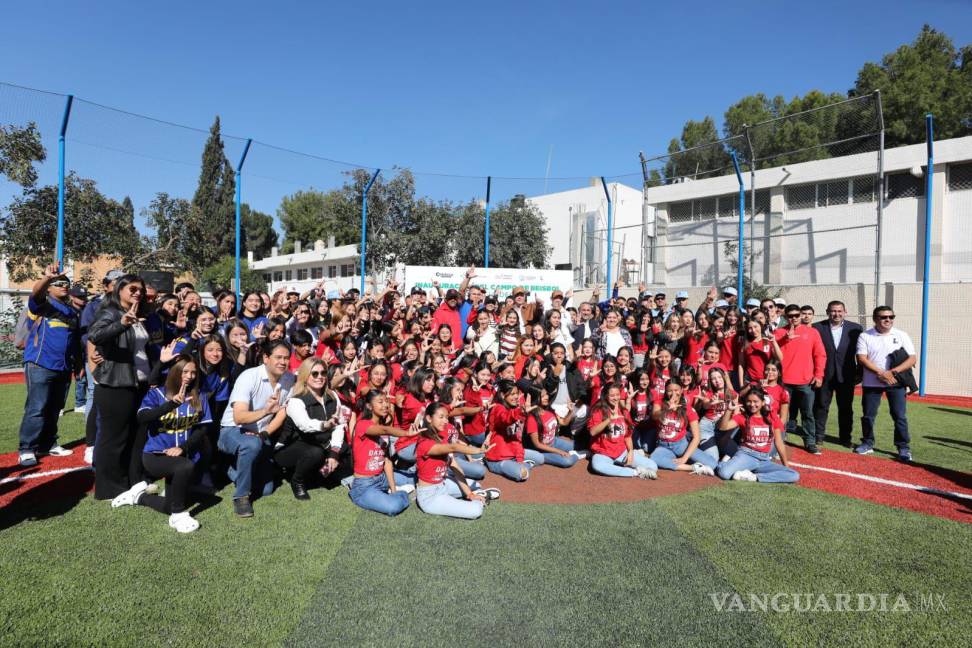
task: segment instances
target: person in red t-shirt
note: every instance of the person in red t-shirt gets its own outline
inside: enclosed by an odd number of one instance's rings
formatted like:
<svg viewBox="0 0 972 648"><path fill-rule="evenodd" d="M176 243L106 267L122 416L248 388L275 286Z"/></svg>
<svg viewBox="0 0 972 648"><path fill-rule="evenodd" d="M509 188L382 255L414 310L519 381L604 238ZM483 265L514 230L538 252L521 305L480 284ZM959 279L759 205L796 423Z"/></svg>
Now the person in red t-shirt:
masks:
<svg viewBox="0 0 972 648"><path fill-rule="evenodd" d="M782 435L782 423L770 410L765 401L765 396L760 387L754 387L746 394L741 407L738 403L725 412L720 420L719 430L729 431L738 427L741 433L739 450L727 461L720 463L716 469L717 475L723 480L754 481L773 483L793 483L799 481L799 474L790 467ZM775 443L782 464L775 463L770 455Z"/></svg>
<svg viewBox="0 0 972 648"><path fill-rule="evenodd" d="M592 438L591 449L592 455L591 466L594 471L602 475L622 477L638 477L644 479L657 479L657 465L649 458L634 451L632 438L633 426L631 419L621 405L621 394L619 386L611 384L605 388L602 398L594 407L588 423L589 432Z"/></svg>
<svg viewBox="0 0 972 648"><path fill-rule="evenodd" d="M729 383L729 378L725 370L720 367L709 368L708 385L702 392L697 400L702 416L699 422L700 442L700 449L708 453L716 463L719 459L719 451L716 440L716 427L726 409L736 398L736 394Z"/></svg>
<svg viewBox="0 0 972 648"><path fill-rule="evenodd" d="M780 382L782 374L781 364L775 360L771 360L766 363L764 371L765 376L759 385L763 391L767 405L770 407L771 412L783 421L788 420L789 408L789 394ZM752 386L748 385L740 392L740 396L744 396Z"/></svg>
<svg viewBox="0 0 972 648"><path fill-rule="evenodd" d="M429 369L420 366L409 380L407 392L398 396L399 423L406 428L412 424L420 414L435 398L436 381L435 376ZM416 436L398 438L395 443L395 453L402 460L408 462L415 462L415 450Z"/></svg>
<svg viewBox="0 0 972 648"><path fill-rule="evenodd" d="M654 449L655 425L652 417L654 397L655 380L651 374L643 369L639 369L632 373L630 380L630 387L632 391L629 398L630 404L630 416L634 425L633 442L635 448L642 449L649 445ZM666 368L664 375L669 375ZM664 384L661 389L664 394Z"/></svg>
<svg viewBox="0 0 972 648"><path fill-rule="evenodd" d="M526 450L523 446L522 439L526 409L532 410L533 404L520 403L521 393L513 381L501 380L497 385L496 401L490 410L487 425L488 434L487 441L491 446L485 457L487 466L490 471L515 481L525 481L529 478L531 468L538 463L542 463L542 456L534 450ZM527 463L527 454L531 454L530 463Z"/></svg>
<svg viewBox="0 0 972 648"><path fill-rule="evenodd" d="M768 360L773 359L782 362L783 354L774 336L765 336L765 324L755 319L749 321L746 325L746 331L747 341L740 351L740 359L737 371L740 385L744 385L751 382L758 382L763 378L765 365Z"/></svg>
<svg viewBox="0 0 972 648"><path fill-rule="evenodd" d="M452 458L453 453L478 454L490 451L490 445L483 448L475 447L459 441L449 442L444 441L449 423L448 406L443 403L434 403L425 410L418 424L420 431L416 454L417 460L417 480L416 499L421 510L429 514L468 519L479 519L487 500L498 498L499 492L494 488L492 492L472 490L460 468ZM455 477L450 475L450 468Z"/></svg>
<svg viewBox="0 0 972 648"><path fill-rule="evenodd" d="M806 450L812 454L818 455L822 454L818 444L823 442L823 438L817 439L813 409L816 390L822 385L827 361L827 354L820 335L816 328L801 323L801 310L799 305L791 304L784 309L787 325L774 331L774 335L782 351L783 383L789 393L791 405L789 419L786 423L788 431L802 432ZM797 426L796 417L797 410L800 414L802 430Z"/></svg>
<svg viewBox="0 0 972 648"><path fill-rule="evenodd" d="M719 343L711 340L706 346L702 358L697 364L697 369L700 388L704 390L707 386L708 382L709 370L712 368L720 368L728 372L728 368L721 361L721 352Z"/></svg>
<svg viewBox="0 0 972 648"><path fill-rule="evenodd" d="M465 386L463 395L466 407L478 408L478 413L466 415L463 421L463 431L465 436L471 443L479 445L484 444L486 437L486 422L493 397L493 392L491 384L492 378L492 372L488 365L483 364L479 366L469 382Z"/></svg>
<svg viewBox="0 0 972 648"><path fill-rule="evenodd" d="M393 471L392 463L388 456L389 437L414 438L417 434L417 428L405 430L393 426L392 407L388 398L378 390L368 394L367 401L361 416L355 424L352 443L354 479L350 491L351 500L359 507L393 516L407 508L409 504L408 494L414 487L407 476Z"/></svg>
<svg viewBox="0 0 972 648"><path fill-rule="evenodd" d="M443 440L449 443L459 440L468 441L468 437L465 432L463 420L466 416L476 417L482 415L482 407L478 405L474 406L467 404L463 399L465 386L456 377L447 377L440 388L437 401L446 404L449 409L449 424L447 428L449 436ZM462 454L455 454L453 458L468 478L478 480L485 478L487 470L481 458Z"/></svg>
<svg viewBox="0 0 972 648"><path fill-rule="evenodd" d="M579 454L574 451L574 445L572 441L558 435L560 428L569 424L573 417L572 403L567 418L561 419L550 407L550 397L547 391L541 388L532 388L529 394L530 401L539 404L526 416L525 431L533 449L541 454L543 464L566 468L572 467L579 460Z"/></svg>
<svg viewBox="0 0 972 648"><path fill-rule="evenodd" d="M698 449L700 440L698 416L694 409L688 406L682 395L682 387L676 382L670 380L666 387L665 399L654 417L657 429L657 446L651 454L651 458L659 468L678 471L688 471L694 474L712 476L717 462L707 453Z"/></svg>

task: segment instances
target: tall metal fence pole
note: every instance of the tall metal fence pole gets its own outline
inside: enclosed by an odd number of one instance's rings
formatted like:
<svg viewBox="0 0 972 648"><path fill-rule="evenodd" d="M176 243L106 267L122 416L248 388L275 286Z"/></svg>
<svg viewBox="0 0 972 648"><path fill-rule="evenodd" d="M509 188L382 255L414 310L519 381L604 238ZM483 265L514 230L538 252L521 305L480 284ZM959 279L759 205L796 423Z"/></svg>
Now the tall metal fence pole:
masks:
<svg viewBox="0 0 972 648"><path fill-rule="evenodd" d="M485 269L490 267L490 207L491 185L491 176L487 176L486 198L485 209L485 226L484 236L485 244L484 265Z"/></svg>
<svg viewBox="0 0 972 648"><path fill-rule="evenodd" d="M58 195L56 249L56 260L58 271L63 271L64 241L64 217L65 195L65 138L73 102L73 95L67 95L58 141Z"/></svg>
<svg viewBox="0 0 972 648"><path fill-rule="evenodd" d="M749 261L749 273L751 282L755 281L754 271L755 255L755 230L756 204L756 184L755 180L756 160L748 126L745 126L745 134L749 153L751 206L750 225L750 244L752 248ZM768 213L763 217L768 219ZM736 302L741 306L743 302ZM763 252L768 255L768 250Z"/></svg>
<svg viewBox="0 0 972 648"><path fill-rule="evenodd" d="M612 294L612 275L613 247L613 202L611 198L605 178L602 175L601 180L607 201L608 206L607 229L607 258L606 281L606 292L611 299Z"/></svg>
<svg viewBox="0 0 972 648"><path fill-rule="evenodd" d="M367 247L366 243L367 227L367 199L369 191L380 173L381 169L376 169L366 185L363 192L362 199L361 239L360 246L360 293L362 297L365 292L366 258Z"/></svg>
<svg viewBox="0 0 972 648"><path fill-rule="evenodd" d="M237 303L240 305L243 293L241 283L241 174L241 170L249 150L252 140L247 139L235 173L236 190L235 205L235 288L237 295Z"/></svg>
<svg viewBox="0 0 972 648"><path fill-rule="evenodd" d="M884 187L884 147L885 129L883 117L883 111L880 90L875 90L876 108L880 126L879 137L877 190L877 211L875 265L874 298L875 307L881 304L880 293L881 260L882 254L882 241L883 207L885 194Z"/></svg>
<svg viewBox="0 0 972 648"><path fill-rule="evenodd" d="M919 396L924 397L926 392L926 369L928 326L929 282L931 247L931 232L933 197L932 193L933 185L934 143L933 128L933 114L927 113L926 120L927 164L925 190L925 218L922 299L921 330L921 339L919 363Z"/></svg>
<svg viewBox="0 0 972 648"><path fill-rule="evenodd" d="M738 253L737 262L737 307L745 303L744 298L743 280L744 264L744 256L743 252L744 244L745 195L745 188L736 153L733 151L731 156L739 187Z"/></svg>

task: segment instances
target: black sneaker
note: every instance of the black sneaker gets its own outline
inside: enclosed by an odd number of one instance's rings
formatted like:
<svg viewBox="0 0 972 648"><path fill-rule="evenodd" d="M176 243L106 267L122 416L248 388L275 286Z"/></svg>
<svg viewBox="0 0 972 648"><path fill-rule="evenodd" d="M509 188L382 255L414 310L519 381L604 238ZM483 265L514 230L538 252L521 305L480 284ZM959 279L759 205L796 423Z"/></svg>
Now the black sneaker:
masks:
<svg viewBox="0 0 972 648"><path fill-rule="evenodd" d="M234 511L238 517L252 517L254 514L253 509L248 496L233 499Z"/></svg>
<svg viewBox="0 0 972 648"><path fill-rule="evenodd" d="M806 447L806 451L811 454L819 456L823 454L821 449L815 445L810 445Z"/></svg>
<svg viewBox="0 0 972 648"><path fill-rule="evenodd" d="M303 482L296 480L291 480L290 484L295 498L299 500L310 500L310 497Z"/></svg>

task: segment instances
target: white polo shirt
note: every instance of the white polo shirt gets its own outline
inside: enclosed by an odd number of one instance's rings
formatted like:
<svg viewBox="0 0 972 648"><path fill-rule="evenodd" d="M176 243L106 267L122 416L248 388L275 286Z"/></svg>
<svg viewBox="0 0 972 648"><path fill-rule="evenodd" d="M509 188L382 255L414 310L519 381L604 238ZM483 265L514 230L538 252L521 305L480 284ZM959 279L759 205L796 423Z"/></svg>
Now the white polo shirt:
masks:
<svg viewBox="0 0 972 648"><path fill-rule="evenodd" d="M240 427L243 432L260 432L264 431L272 419L272 415L268 415L256 422L238 426L234 419L233 406L235 402L246 402L250 411L255 411L263 408L273 392L265 364L243 371L238 377L231 392L228 404L221 421L221 427ZM280 388L280 404L284 406L295 382L295 375L286 371L279 379L277 384Z"/></svg>
<svg viewBox="0 0 972 648"><path fill-rule="evenodd" d="M867 356L871 363L880 368L886 370L891 368L888 356L900 348L904 348L908 355L916 355L914 346L910 337L907 333L893 327L885 334L880 334L872 327L861 334L858 339L856 354ZM889 387L880 380L873 371L864 367L862 386L867 387Z"/></svg>

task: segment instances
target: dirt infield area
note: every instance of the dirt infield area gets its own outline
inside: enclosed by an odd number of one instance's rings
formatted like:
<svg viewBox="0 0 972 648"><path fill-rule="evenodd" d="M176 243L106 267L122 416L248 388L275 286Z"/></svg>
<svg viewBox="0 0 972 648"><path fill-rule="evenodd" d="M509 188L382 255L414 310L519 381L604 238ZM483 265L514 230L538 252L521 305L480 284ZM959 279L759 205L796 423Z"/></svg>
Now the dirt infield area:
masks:
<svg viewBox="0 0 972 648"><path fill-rule="evenodd" d="M544 466L534 469L528 481L518 483L490 473L483 482L485 486L500 488L503 502L557 504L589 504L637 501L689 492L709 487L718 487L722 482L715 478L660 470L658 480L644 480L636 478L608 477L590 472L588 461L581 461L573 467L566 469L549 466Z"/></svg>

